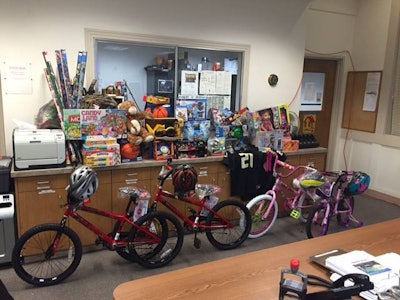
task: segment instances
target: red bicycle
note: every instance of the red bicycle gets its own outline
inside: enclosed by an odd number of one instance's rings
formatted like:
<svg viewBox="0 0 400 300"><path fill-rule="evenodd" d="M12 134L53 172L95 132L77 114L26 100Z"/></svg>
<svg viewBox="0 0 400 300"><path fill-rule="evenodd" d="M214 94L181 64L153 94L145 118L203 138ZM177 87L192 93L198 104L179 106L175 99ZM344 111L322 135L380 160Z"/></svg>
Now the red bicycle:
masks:
<svg viewBox="0 0 400 300"><path fill-rule="evenodd" d="M90 230L98 236L97 242L101 243L110 250L114 250L125 259L136 262L147 268L155 268L164 266L172 261L179 253L183 244L183 227L174 215L164 212L151 212L133 221L134 207L139 200L149 199L149 193L145 189L128 187L120 189L120 195L129 197L125 211L121 214L101 210L88 206L90 197L97 191L98 181L95 171L85 166L81 166L71 174L64 214L59 224L55 223L47 223L35 226L26 232L17 240L12 253L12 266L19 277L30 284L38 286L48 286L56 284L66 279L77 269L82 257L83 250L80 238L72 229L66 226L68 218L71 217ZM103 231L79 215L79 210L116 220L113 231L109 234Z"/></svg>
<svg viewBox="0 0 400 300"><path fill-rule="evenodd" d="M216 185L202 184L197 184L197 171L191 166L186 164L173 167L171 158L162 167L158 176L159 184L158 189L150 211L157 211L157 204L161 203L174 214L183 220L186 228L194 232L194 244L195 248L200 248L201 242L197 237L197 232L205 232L208 240L216 249L226 250L235 248L242 244L247 238L251 228L251 216L249 211L243 203L237 200L226 200L219 202L216 194L220 192L220 187ZM169 199L178 199L198 209L189 208L190 216L187 215L171 203L166 200ZM164 181L171 176L174 184L175 192L172 193L163 189Z"/></svg>

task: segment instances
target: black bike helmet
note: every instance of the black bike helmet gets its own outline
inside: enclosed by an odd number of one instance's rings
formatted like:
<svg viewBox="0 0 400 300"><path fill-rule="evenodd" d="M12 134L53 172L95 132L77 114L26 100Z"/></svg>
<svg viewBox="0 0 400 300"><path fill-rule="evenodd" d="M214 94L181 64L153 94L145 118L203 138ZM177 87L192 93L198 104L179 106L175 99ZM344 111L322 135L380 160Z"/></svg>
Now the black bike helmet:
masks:
<svg viewBox="0 0 400 300"><path fill-rule="evenodd" d="M98 180L96 172L92 169L87 166L81 166L74 170L70 177L69 189L69 193L72 198L77 202L81 202L93 195L97 191L98 185Z"/></svg>
<svg viewBox="0 0 400 300"><path fill-rule="evenodd" d="M197 173L194 167L190 165L186 164L183 164L176 167L175 168L172 174L172 181L175 189L175 193L184 194L188 192L193 191L197 182Z"/></svg>

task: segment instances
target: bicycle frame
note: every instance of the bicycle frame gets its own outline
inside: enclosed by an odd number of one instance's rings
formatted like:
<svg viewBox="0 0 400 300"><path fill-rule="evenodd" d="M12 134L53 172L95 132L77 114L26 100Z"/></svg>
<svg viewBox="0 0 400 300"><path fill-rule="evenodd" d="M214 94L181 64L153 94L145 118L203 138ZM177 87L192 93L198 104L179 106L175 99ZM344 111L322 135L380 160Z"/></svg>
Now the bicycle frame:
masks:
<svg viewBox="0 0 400 300"><path fill-rule="evenodd" d="M168 202L167 198L172 199L178 199L175 195L168 191L163 190L163 185L165 181L172 173L172 169L168 164L166 167L168 171L161 177L159 175L159 181L160 181L155 198L153 200L152 210L156 210L157 206L157 202L162 204L173 213L185 222L186 224L195 229L201 229L208 230L222 228L233 228L234 224L233 224L227 219L223 216L216 212L210 207L206 205L207 196L199 200L193 197L194 193L188 196L180 197L179 200L184 202L198 207L198 208L194 217L194 221L187 216L182 211L175 207L172 203ZM219 220L223 221L223 225L212 225L208 226L199 222L201 217L201 210L206 209L209 213L213 213Z"/></svg>
<svg viewBox="0 0 400 300"><path fill-rule="evenodd" d="M326 211L325 212L324 218L321 225L327 225L328 219L335 215L347 213L349 212L349 209L343 210L338 210L339 203L343 196L344 191L343 189L343 185L347 180L348 176L352 175L353 172L342 171L340 174L336 174L337 178L331 185L329 192L329 195L320 194L323 198L320 203L325 206ZM351 214L350 219L353 221L357 221ZM336 173L326 172L327 175L331 175ZM333 191L336 189L336 196Z"/></svg>
<svg viewBox="0 0 400 300"><path fill-rule="evenodd" d="M136 228L140 231L144 233L146 237L151 238L154 243L159 242L160 238L149 230L145 230L142 226L138 226L135 222L131 220L128 211L130 206L133 201L134 200L130 199L127 206L126 210L123 214L119 214L112 212L105 211L103 210L88 206L84 204L78 210L68 203L62 219L59 225L65 226L67 219L71 217L101 238L105 244L110 245L114 250L114 248L126 246L129 243L126 241L119 240L121 230L126 223ZM79 210L84 211L92 214L101 216L119 221L120 225L116 232L113 232L112 236L102 230L98 227L87 220L78 213Z"/></svg>
<svg viewBox="0 0 400 300"><path fill-rule="evenodd" d="M294 209L298 207L297 204L301 196L305 193L310 193L306 190L301 188L296 189L290 186L282 180L291 176L299 170L304 169L304 171L311 169L316 170L309 166L301 165L297 166L293 166L284 162L280 161L275 153L271 152L275 157L273 168L273 175L275 178L275 182L271 190L268 191L264 194L270 195L272 199L268 207L263 216L265 219L269 214L276 201L276 193L279 191L282 196L285 200L284 204L286 209ZM278 165L284 168L289 170L289 172L285 174L276 172ZM285 196L284 190L289 191L293 196ZM262 211L264 202L257 210L258 213ZM312 198L311 194L308 195Z"/></svg>

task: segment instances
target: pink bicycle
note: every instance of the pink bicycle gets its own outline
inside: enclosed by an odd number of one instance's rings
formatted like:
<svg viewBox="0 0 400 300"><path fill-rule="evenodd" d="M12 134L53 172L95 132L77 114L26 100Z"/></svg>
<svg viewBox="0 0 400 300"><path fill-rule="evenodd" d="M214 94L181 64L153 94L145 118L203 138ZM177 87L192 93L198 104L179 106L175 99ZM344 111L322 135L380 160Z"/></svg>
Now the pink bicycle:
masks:
<svg viewBox="0 0 400 300"><path fill-rule="evenodd" d="M324 175L327 178L333 178L333 181L327 181L323 187L318 188L316 192L322 199L309 216L306 225L306 230L308 238L318 237L327 234L331 218L336 216L338 223L347 228L352 222L357 227L363 226L363 221L357 220L353 214L354 210L354 196L362 193L368 189L370 181L369 175L365 173L356 171L342 171L338 173L334 172L325 172Z"/></svg>
<svg viewBox="0 0 400 300"><path fill-rule="evenodd" d="M264 194L256 196L248 202L247 207L250 211L252 218L252 227L248 238L257 238L266 234L273 226L277 218L278 212L277 193L279 192L284 200L284 209L290 212L290 216L305 223L309 214L314 206L316 201L321 198L315 194L315 189L325 183L321 181L321 175L318 170L310 166L305 165L293 166L280 160L280 156L275 151L267 151L267 161L266 165L271 165L271 170L275 180L273 187ZM304 172L293 180L293 188L282 180L290 177L300 170ZM285 174L277 171L279 166L289 171Z"/></svg>

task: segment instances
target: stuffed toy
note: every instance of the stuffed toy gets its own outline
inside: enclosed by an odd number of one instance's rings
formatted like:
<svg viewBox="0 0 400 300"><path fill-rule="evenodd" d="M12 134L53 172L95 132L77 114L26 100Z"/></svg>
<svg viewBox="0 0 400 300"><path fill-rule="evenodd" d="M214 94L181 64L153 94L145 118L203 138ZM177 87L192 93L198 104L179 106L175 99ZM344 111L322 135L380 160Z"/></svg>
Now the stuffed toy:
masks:
<svg viewBox="0 0 400 300"><path fill-rule="evenodd" d="M145 118L150 116L146 113L140 112L134 103L130 101L123 101L118 105L118 109L126 111L127 121L126 120L127 134L127 138L130 143L134 145L140 145L142 142L147 143L154 141L154 136L147 131L144 127L144 122Z"/></svg>

